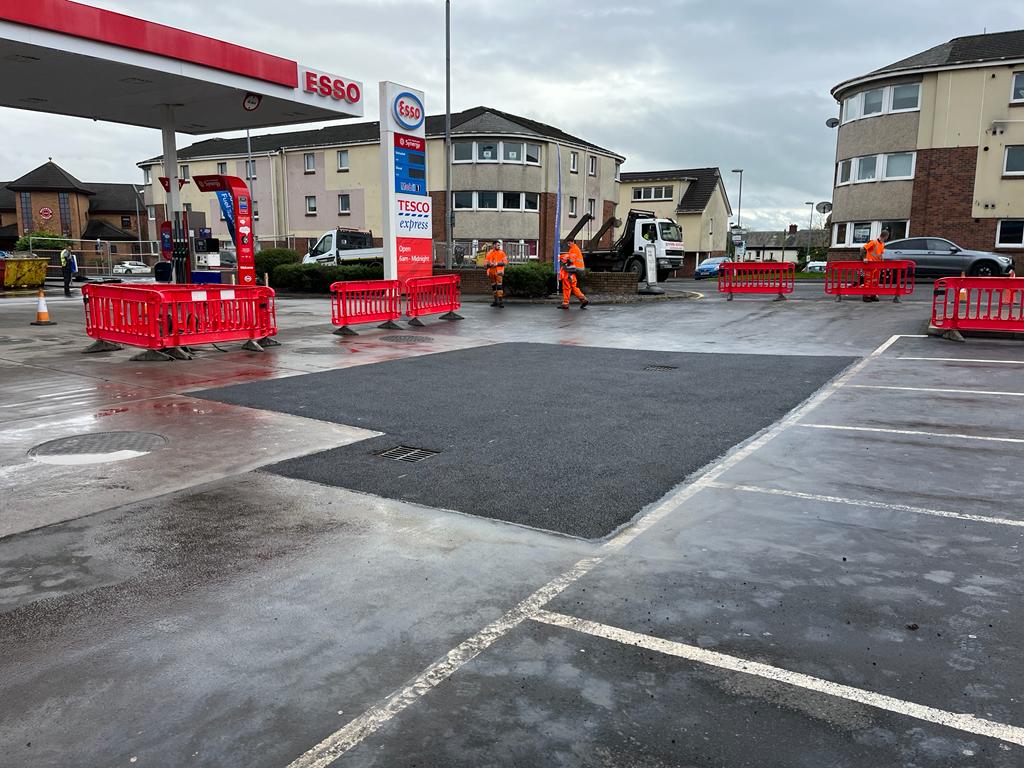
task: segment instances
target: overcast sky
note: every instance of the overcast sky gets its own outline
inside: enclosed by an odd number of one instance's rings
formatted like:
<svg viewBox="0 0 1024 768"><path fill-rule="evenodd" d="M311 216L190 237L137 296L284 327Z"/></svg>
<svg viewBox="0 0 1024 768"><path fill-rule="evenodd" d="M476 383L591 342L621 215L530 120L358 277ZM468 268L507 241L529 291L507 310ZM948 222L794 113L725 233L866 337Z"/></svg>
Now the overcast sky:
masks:
<svg viewBox="0 0 1024 768"><path fill-rule="evenodd" d="M723 170L734 209L738 206L735 168L744 168L743 225L755 229L807 223L807 201L829 200L836 134L823 123L838 110L828 91L833 85L961 35L1024 28L1024 3L1019 0L819 0L731 0L453 0L453 111L483 104L546 122L626 156L625 171L717 166ZM193 31L289 58L365 82L367 116L377 115L376 80L388 79L424 89L430 114L444 110L444 0L247 0L241 3L215 3L204 0L89 0L90 4ZM158 131L0 108L0 179L14 179L50 157L82 181L141 181L135 162L161 153ZM179 147L196 140L182 134Z"/></svg>

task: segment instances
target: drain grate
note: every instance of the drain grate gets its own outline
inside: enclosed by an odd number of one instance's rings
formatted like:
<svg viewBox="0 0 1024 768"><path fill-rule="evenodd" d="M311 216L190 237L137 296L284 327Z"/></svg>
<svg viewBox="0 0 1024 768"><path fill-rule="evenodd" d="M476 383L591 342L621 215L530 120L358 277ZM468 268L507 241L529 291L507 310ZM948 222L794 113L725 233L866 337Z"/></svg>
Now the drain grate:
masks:
<svg viewBox="0 0 1024 768"><path fill-rule="evenodd" d="M380 340L385 342L400 343L421 343L432 342L435 340L431 337L425 336L399 335L393 335L380 337Z"/></svg>
<svg viewBox="0 0 1024 768"><path fill-rule="evenodd" d="M39 444L28 451L30 457L44 463L66 465L95 464L113 462L142 456L164 447L167 443L167 439L159 434L140 432L122 431L81 434L58 439Z"/></svg>
<svg viewBox="0 0 1024 768"><path fill-rule="evenodd" d="M379 457L392 460L414 463L422 461L438 454L440 452L406 446L397 446L375 454Z"/></svg>
<svg viewBox="0 0 1024 768"><path fill-rule="evenodd" d="M678 370L680 366L666 365L649 365L644 368L644 371L655 372L664 372Z"/></svg>

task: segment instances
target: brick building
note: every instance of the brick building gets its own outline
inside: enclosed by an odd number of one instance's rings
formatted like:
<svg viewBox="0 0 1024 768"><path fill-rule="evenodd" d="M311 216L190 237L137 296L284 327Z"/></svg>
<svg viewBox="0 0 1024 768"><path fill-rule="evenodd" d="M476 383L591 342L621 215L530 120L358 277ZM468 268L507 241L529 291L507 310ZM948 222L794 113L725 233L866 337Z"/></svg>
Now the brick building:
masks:
<svg viewBox="0 0 1024 768"><path fill-rule="evenodd" d="M115 241L148 240L141 188L128 183L82 183L50 160L14 181L0 184L0 249L10 249L21 235L34 231L45 231L73 239Z"/></svg>
<svg viewBox="0 0 1024 768"><path fill-rule="evenodd" d="M886 227L894 238L929 235L946 238L966 248L994 251L1015 257L1018 271L1024 266L1024 30L957 38L836 86L831 91L840 105L832 218L832 253L847 256Z"/></svg>

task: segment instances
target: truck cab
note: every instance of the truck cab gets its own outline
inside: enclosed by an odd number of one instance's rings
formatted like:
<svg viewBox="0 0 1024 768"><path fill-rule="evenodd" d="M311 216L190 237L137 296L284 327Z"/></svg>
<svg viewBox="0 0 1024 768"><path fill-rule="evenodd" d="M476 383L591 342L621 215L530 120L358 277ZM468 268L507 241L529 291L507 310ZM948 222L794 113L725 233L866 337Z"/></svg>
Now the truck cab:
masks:
<svg viewBox="0 0 1024 768"><path fill-rule="evenodd" d="M338 228L323 234L304 256L303 263L307 264L336 265L346 262L383 260L383 247L373 247L373 233L359 230Z"/></svg>
<svg viewBox="0 0 1024 768"><path fill-rule="evenodd" d="M605 233L622 223L613 216L606 220L584 250L585 266L596 271L619 271L632 272L640 282L646 278L646 246L654 245L658 281L664 280L670 272L683 266L685 251L682 230L678 223L671 219L657 217L654 212L633 209L629 211L622 232L610 249L601 249L593 247ZM566 239L571 240L593 217L586 213Z"/></svg>

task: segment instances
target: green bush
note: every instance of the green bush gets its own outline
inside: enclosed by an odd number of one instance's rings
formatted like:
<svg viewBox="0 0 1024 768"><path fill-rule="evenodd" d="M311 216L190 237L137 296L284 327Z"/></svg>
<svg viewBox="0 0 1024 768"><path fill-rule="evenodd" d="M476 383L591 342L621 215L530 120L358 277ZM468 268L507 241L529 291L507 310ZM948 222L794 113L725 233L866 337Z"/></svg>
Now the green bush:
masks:
<svg viewBox="0 0 1024 768"><path fill-rule="evenodd" d="M271 286L277 289L288 291L320 293L328 293L331 284L338 281L379 280L383 278L383 264L357 264L337 266L326 266L310 264L282 264L275 267L271 276Z"/></svg>
<svg viewBox="0 0 1024 768"><path fill-rule="evenodd" d="M265 274L273 275L275 267L284 264L295 264L301 262L301 257L295 250L284 248L269 248L258 252L255 256L255 267L257 276L262 279Z"/></svg>
<svg viewBox="0 0 1024 768"><path fill-rule="evenodd" d="M19 238L15 245L14 251L29 251L31 242L31 249L59 251L70 244L70 240L52 232L44 231L33 231Z"/></svg>
<svg viewBox="0 0 1024 768"><path fill-rule="evenodd" d="M552 264L545 262L531 261L526 263L509 266L505 270L503 283L506 294L512 296L535 298L547 296L551 292L554 281Z"/></svg>

